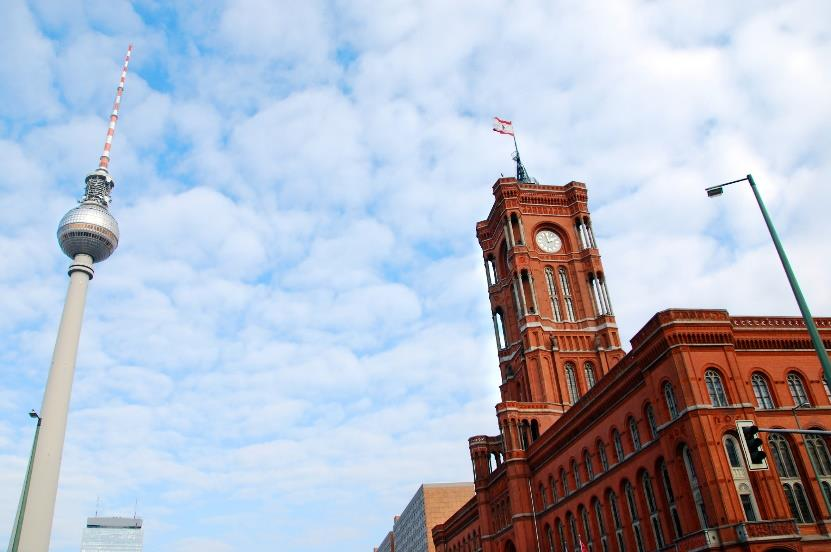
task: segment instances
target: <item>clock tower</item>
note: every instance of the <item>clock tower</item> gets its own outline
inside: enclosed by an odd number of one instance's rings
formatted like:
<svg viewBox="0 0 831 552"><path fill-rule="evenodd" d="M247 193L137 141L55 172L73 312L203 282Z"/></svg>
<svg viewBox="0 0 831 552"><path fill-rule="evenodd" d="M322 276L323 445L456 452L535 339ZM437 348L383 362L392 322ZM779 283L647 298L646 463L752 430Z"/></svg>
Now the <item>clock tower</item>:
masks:
<svg viewBox="0 0 831 552"><path fill-rule="evenodd" d="M487 219L477 224L477 237L483 251L501 374L501 402L497 409L507 453L513 447L523 450L583 395L589 393L597 380L609 371L623 355L605 277L588 210L586 185L577 181L561 186L551 186L501 177L493 186L495 201Z"/></svg>

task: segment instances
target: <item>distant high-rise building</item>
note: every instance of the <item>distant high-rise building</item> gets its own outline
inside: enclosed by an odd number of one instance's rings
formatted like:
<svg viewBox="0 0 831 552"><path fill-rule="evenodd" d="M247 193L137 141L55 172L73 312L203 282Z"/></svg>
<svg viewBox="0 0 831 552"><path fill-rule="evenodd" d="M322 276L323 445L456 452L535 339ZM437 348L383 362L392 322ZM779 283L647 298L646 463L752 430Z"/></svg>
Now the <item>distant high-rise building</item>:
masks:
<svg viewBox="0 0 831 552"><path fill-rule="evenodd" d="M90 517L87 521L82 540L81 552L143 552L143 539L142 518L112 517Z"/></svg>
<svg viewBox="0 0 831 552"><path fill-rule="evenodd" d="M386 536L380 547L376 548L377 552L434 552L435 548L430 530L434 526L445 521L464 504L474 497L474 483L447 483L445 484L423 484L418 490L400 515L395 517L393 531Z"/></svg>

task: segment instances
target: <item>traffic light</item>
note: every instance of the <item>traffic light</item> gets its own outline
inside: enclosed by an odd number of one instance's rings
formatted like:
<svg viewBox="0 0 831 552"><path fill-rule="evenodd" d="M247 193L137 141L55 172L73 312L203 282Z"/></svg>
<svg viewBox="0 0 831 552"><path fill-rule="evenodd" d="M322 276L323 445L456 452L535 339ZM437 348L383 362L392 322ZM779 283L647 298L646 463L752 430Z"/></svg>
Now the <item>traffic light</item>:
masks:
<svg viewBox="0 0 831 552"><path fill-rule="evenodd" d="M749 470L761 470L768 469L766 458L766 454L763 449L763 440L761 439L758 426L752 421L748 420L737 420L736 425L739 432L740 440L748 465Z"/></svg>

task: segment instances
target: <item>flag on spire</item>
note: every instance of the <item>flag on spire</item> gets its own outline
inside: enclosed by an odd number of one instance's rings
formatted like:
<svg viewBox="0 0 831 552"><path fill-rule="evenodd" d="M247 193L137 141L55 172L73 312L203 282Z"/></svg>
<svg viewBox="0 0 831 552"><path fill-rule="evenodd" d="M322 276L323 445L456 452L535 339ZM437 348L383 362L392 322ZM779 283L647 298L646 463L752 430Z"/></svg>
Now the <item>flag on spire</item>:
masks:
<svg viewBox="0 0 831 552"><path fill-rule="evenodd" d="M509 135L514 136L514 132L513 127L511 121L504 120L498 117L494 117L493 130L501 134L505 134Z"/></svg>

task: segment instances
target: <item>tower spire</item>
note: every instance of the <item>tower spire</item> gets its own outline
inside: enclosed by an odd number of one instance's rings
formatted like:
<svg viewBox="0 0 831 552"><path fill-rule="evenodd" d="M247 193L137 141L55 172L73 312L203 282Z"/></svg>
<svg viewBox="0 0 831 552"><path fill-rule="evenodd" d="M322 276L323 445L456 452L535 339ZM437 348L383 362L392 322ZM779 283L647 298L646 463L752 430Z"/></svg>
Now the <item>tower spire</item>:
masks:
<svg viewBox="0 0 831 552"><path fill-rule="evenodd" d="M123 66L110 119L107 135L102 154L99 161L99 168L107 172L110 158L110 151L116 125L118 118L121 99L124 89L132 48L132 44L130 44L125 57Z"/></svg>

